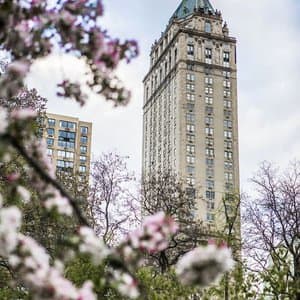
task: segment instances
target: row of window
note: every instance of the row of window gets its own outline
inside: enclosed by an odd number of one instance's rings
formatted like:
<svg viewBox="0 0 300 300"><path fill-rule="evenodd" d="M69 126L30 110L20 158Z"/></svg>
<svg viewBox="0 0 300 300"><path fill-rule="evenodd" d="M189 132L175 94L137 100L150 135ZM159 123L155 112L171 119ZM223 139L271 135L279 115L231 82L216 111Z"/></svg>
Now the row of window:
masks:
<svg viewBox="0 0 300 300"><path fill-rule="evenodd" d="M59 122L59 126L62 128L67 128L71 130L76 130L76 123L68 121L60 120ZM88 127L84 126L80 126L80 133L83 135L87 135L88 133ZM48 126L51 127L55 127L56 123L56 120L52 118L48 118Z"/></svg>
<svg viewBox="0 0 300 300"><path fill-rule="evenodd" d="M74 167L74 163L70 161L58 160L57 161L57 169L60 170L72 170ZM87 167L83 165L80 165L78 169L80 173L81 172L85 172L87 171Z"/></svg>
<svg viewBox="0 0 300 300"><path fill-rule="evenodd" d="M210 64L212 64L213 54L212 48L205 48L204 55L205 53L205 63ZM230 67L230 52L227 51L223 51L223 66L226 67ZM195 49L194 44L190 43L188 44L187 45L187 55L190 56L194 56L195 54Z"/></svg>

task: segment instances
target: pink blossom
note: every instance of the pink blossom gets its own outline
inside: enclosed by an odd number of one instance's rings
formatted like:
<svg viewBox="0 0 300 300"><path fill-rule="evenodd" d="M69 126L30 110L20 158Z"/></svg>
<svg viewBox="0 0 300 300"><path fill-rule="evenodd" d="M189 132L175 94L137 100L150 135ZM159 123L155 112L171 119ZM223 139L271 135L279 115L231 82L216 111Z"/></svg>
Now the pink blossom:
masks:
<svg viewBox="0 0 300 300"><path fill-rule="evenodd" d="M28 73L30 65L29 62L28 62L24 60L18 60L20 61L15 61L9 65L7 69L9 73L14 73L21 77L23 77Z"/></svg>
<svg viewBox="0 0 300 300"><path fill-rule="evenodd" d="M113 278L116 284L116 286L119 292L124 296L128 297L132 299L136 299L140 294L138 288L137 282L132 276L127 273L115 270L113 273Z"/></svg>
<svg viewBox="0 0 300 300"><path fill-rule="evenodd" d="M93 292L93 283L90 281L86 281L83 286L78 292L79 296L78 296L77 300L96 300L96 297L94 293Z"/></svg>
<svg viewBox="0 0 300 300"><path fill-rule="evenodd" d="M44 202L44 206L49 210L56 209L59 214L63 214L69 216L71 216L73 211L72 207L70 204L68 199L62 196L61 195L57 190L51 187L50 186L46 192L49 196L47 200Z"/></svg>
<svg viewBox="0 0 300 300"><path fill-rule="evenodd" d="M0 134L6 133L5 132L8 126L8 119L7 110L5 108L1 107L0 114Z"/></svg>
<svg viewBox="0 0 300 300"><path fill-rule="evenodd" d="M81 242L79 246L79 251L82 253L90 254L94 262L94 264L98 265L101 264L104 259L111 253L110 251L104 243L102 239L96 236L95 232L91 228L87 227L80 227L79 232L79 237L81 238Z"/></svg>
<svg viewBox="0 0 300 300"><path fill-rule="evenodd" d="M167 248L168 244L168 240L178 229L177 225L172 218L167 217L163 212L161 212L151 216L146 217L143 223L142 228L136 230L129 235L128 240L129 245L135 249L138 249L152 253L162 251Z"/></svg>
<svg viewBox="0 0 300 300"><path fill-rule="evenodd" d="M7 181L11 183L16 181L20 178L20 174L17 172L13 172L15 173L12 173L8 175L7 174L6 180L7 178Z"/></svg>
<svg viewBox="0 0 300 300"><path fill-rule="evenodd" d="M226 247L218 247L215 245L210 244L205 247L199 247L191 251L183 256L178 262L176 266L176 272L181 282L186 285L197 285L203 287L207 286L219 280L222 274L223 274L233 268L234 262L232 258L231 250Z"/></svg>
<svg viewBox="0 0 300 300"><path fill-rule="evenodd" d="M31 118L33 118L37 117L37 112L29 108L25 108L23 109L16 109L11 112L11 117L18 120L23 120Z"/></svg>
<svg viewBox="0 0 300 300"><path fill-rule="evenodd" d="M25 188L22 186L18 186L17 189L17 191L21 197L24 202L24 203L28 203L30 201L31 195L29 191Z"/></svg>

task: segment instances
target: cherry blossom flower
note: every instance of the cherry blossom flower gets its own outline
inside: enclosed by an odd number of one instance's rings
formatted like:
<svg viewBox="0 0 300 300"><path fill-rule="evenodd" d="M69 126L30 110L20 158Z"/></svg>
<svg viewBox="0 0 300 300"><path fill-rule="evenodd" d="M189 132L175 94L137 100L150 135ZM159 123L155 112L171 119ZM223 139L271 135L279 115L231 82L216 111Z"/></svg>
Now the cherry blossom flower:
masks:
<svg viewBox="0 0 300 300"><path fill-rule="evenodd" d="M7 110L5 108L1 107L0 112L0 134L6 133L5 132L8 126L8 119Z"/></svg>
<svg viewBox="0 0 300 300"><path fill-rule="evenodd" d="M37 116L37 112L29 108L25 108L21 109L16 109L11 112L10 116L15 119L18 120L24 120L32 118L36 118Z"/></svg>
<svg viewBox="0 0 300 300"><path fill-rule="evenodd" d="M82 253L90 254L93 260L94 264L98 265L102 263L103 261L111 252L108 248L104 243L102 239L96 236L94 230L88 227L80 227L79 232L79 236L81 240L81 242L79 246L79 251Z"/></svg>
<svg viewBox="0 0 300 300"><path fill-rule="evenodd" d="M113 281L114 281L119 292L124 296L128 297L132 299L136 299L140 295L137 282L134 278L127 273L116 270L115 270L112 275L113 275Z"/></svg>
<svg viewBox="0 0 300 300"><path fill-rule="evenodd" d="M18 243L18 235L17 233L21 225L21 214L20 210L16 207L14 206L10 206L12 207L4 208L0 208L0 256L8 256L16 247Z"/></svg>
<svg viewBox="0 0 300 300"><path fill-rule="evenodd" d="M71 216L73 211L72 207L70 204L68 199L62 196L61 195L57 190L51 187L50 186L46 192L49 196L44 202L44 206L49 210L51 210L56 209L59 214L63 214L69 216Z"/></svg>
<svg viewBox="0 0 300 300"><path fill-rule="evenodd" d="M19 60L21 61L15 61L8 65L7 70L8 73L14 74L19 77L23 77L28 73L30 65L29 62L28 62L24 60Z"/></svg>
<svg viewBox="0 0 300 300"><path fill-rule="evenodd" d="M29 202L31 198L31 194L30 193L26 188L22 186L18 186L17 189L17 191L21 197L24 202L24 203L28 203Z"/></svg>
<svg viewBox="0 0 300 300"><path fill-rule="evenodd" d="M135 249L138 249L152 253L158 252L164 250L168 245L168 240L172 235L176 233L178 229L178 225L174 222L172 218L167 217L162 211L152 216L149 216L145 218L141 229L138 229L130 234L128 240L129 244Z"/></svg>
<svg viewBox="0 0 300 300"><path fill-rule="evenodd" d="M222 274L230 270L234 266L234 262L232 258L231 250L226 247L218 247L214 244L209 244L208 246L204 247L205 246L199 247L184 255L178 262L176 266L176 272L181 282L185 285L197 285L201 287L205 287L213 283L217 282L220 278Z"/></svg>

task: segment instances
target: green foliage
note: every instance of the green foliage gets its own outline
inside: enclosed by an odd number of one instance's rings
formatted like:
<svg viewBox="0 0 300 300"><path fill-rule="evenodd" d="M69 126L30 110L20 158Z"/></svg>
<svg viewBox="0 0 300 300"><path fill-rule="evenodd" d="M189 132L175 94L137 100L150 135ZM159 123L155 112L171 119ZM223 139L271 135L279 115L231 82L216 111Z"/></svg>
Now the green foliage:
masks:
<svg viewBox="0 0 300 300"><path fill-rule="evenodd" d="M146 267L148 268L142 268L138 273L138 277L144 287L146 292L149 296L149 299L154 300L172 300L195 299L193 298L189 298L197 295L197 290L192 288L181 285L175 275L174 271L171 270L163 274L157 274L152 268Z"/></svg>
<svg viewBox="0 0 300 300"><path fill-rule="evenodd" d="M66 267L65 274L66 278L70 279L76 286L81 287L85 281L90 280L94 283L94 290L96 294L100 297L104 294L106 289L105 282L101 279L104 278L105 266L103 265L96 266L91 262L89 257L81 255L69 263Z"/></svg>

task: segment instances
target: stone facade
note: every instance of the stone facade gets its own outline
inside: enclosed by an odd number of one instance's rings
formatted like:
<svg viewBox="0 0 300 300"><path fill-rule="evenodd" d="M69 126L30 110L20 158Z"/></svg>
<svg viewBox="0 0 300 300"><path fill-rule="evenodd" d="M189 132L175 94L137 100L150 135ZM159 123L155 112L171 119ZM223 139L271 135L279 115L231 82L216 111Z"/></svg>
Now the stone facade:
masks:
<svg viewBox="0 0 300 300"><path fill-rule="evenodd" d="M195 5L194 10L178 18L175 12L162 36L152 47L150 57L150 69L144 80L143 163L143 177L160 172L172 171L185 181L188 187L195 190L196 206L193 215L211 226L221 223L225 214L219 213L223 208L222 200L225 195L239 194L239 170L237 80L236 51L236 39L230 36L226 23L224 24L220 12L203 9Z"/></svg>

